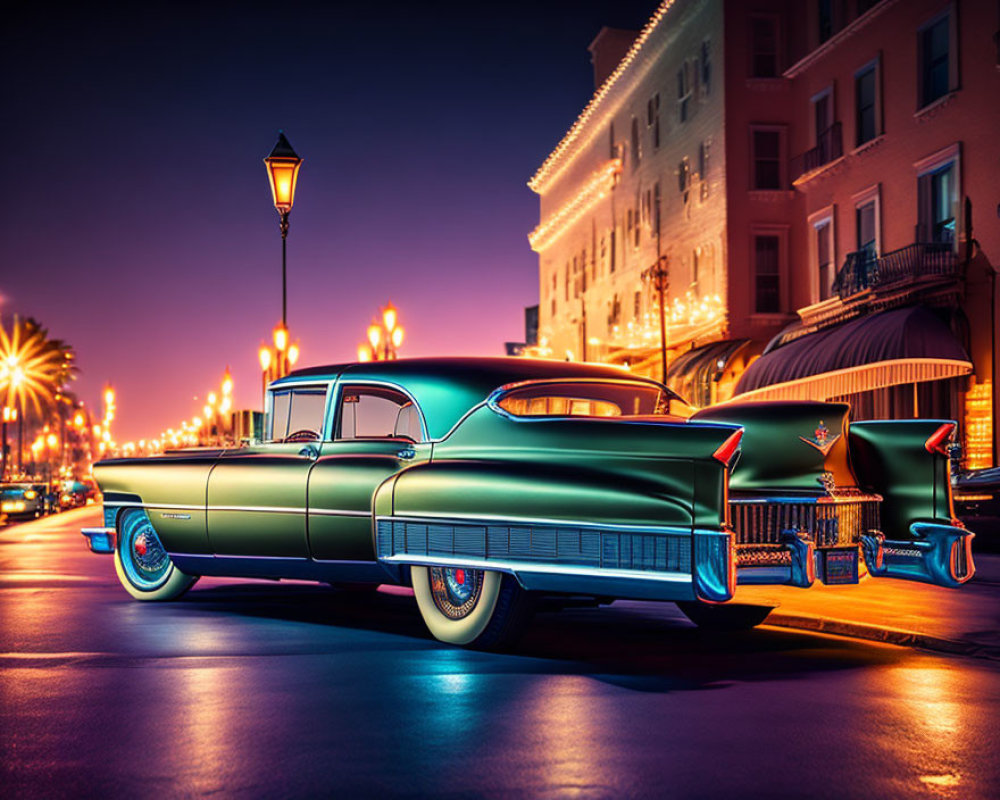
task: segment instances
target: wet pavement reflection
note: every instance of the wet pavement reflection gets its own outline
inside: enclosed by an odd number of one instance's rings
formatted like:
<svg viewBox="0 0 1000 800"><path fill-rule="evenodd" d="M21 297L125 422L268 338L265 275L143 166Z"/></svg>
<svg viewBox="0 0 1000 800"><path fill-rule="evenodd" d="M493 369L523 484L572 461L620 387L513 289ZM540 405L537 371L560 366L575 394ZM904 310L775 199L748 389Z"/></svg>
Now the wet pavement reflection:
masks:
<svg viewBox="0 0 1000 800"><path fill-rule="evenodd" d="M739 635L703 635L668 605L632 603L540 614L516 651L499 655L447 648L428 638L411 597L397 592L340 591L303 583L202 581L180 603L139 605L118 588L110 559L87 554L77 533L82 512L0 532L0 796L232 796L265 797L355 796L524 797L991 797L998 780L1000 673L995 662L949 658L887 646L765 628Z"/></svg>

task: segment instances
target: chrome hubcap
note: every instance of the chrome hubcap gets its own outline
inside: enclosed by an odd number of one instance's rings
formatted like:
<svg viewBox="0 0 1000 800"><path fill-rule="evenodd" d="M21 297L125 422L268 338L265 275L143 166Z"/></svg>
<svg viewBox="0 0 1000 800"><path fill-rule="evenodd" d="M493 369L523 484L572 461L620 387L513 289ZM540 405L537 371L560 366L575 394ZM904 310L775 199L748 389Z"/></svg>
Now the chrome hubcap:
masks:
<svg viewBox="0 0 1000 800"><path fill-rule="evenodd" d="M169 573L171 562L148 518L144 513L131 515L124 521L121 546L122 564L130 581L140 589L149 590L157 588L164 583Z"/></svg>
<svg viewBox="0 0 1000 800"><path fill-rule="evenodd" d="M433 600L438 609L450 619L461 619L469 615L476 606L482 591L484 571L460 568L430 567L430 581Z"/></svg>

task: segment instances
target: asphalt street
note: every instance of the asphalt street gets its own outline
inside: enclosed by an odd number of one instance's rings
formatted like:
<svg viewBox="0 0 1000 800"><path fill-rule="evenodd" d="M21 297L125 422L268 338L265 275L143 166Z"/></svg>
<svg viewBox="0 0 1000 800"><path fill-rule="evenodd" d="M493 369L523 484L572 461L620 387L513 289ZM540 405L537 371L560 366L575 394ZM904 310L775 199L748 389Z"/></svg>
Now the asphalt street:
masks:
<svg viewBox="0 0 1000 800"><path fill-rule="evenodd" d="M412 598L404 591L342 591L300 582L202 580L182 600L167 604L136 603L118 586L111 557L87 553L78 528L97 523L98 510L90 508L0 529L0 797L392 797L876 797L993 798L1000 776L1000 665L996 661L941 655L887 645L765 627L740 635L705 635L668 604L624 602L536 615L531 631L515 651L501 656L438 645L424 630Z"/></svg>

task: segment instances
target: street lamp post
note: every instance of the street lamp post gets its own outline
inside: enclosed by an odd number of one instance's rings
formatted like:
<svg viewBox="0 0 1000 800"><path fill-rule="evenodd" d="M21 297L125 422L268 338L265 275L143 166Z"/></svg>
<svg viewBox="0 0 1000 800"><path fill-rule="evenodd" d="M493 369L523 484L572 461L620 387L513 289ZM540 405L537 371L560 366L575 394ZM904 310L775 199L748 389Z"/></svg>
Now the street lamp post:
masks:
<svg viewBox="0 0 1000 800"><path fill-rule="evenodd" d="M667 382L667 353L666 298L669 287L669 256L661 255L655 264L643 271L641 278L651 284L658 294L659 308L660 338L662 381L665 386Z"/></svg>
<svg viewBox="0 0 1000 800"><path fill-rule="evenodd" d="M282 321L281 326L287 333L287 273L286 242L289 225L289 215L293 205L297 176L302 160L295 152L281 130L278 139L270 154L264 161L267 168L275 207L279 215L279 223L282 241Z"/></svg>
<svg viewBox="0 0 1000 800"><path fill-rule="evenodd" d="M4 404L2 411L2 437L0 437L0 452L2 452L0 463L0 481L5 481L7 474L7 452L8 448L7 439L7 424L18 419L17 408Z"/></svg>

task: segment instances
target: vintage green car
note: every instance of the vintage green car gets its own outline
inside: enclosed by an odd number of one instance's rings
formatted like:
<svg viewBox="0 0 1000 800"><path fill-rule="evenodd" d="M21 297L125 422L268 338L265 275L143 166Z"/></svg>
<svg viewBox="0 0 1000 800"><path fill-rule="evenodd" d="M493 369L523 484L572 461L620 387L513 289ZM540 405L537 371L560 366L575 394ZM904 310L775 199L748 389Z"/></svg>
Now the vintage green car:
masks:
<svg viewBox="0 0 1000 800"><path fill-rule="evenodd" d="M664 386L616 367L524 359L442 358L339 365L298 370L267 388L266 441L235 449L175 451L155 458L105 460L94 467L104 498L104 527L83 530L93 551L113 553L120 583L137 600L176 599L201 576L292 578L337 583L412 585L419 610L434 637L452 644L497 647L515 639L540 594L675 601L697 624L747 627L761 622L770 609L731 603L739 581L812 585L817 571L826 582L858 582L860 550L869 573L957 585L973 574L968 531L953 524L944 443L954 424L922 421L847 425L847 407L839 404L736 404L702 412L693 418L681 399ZM742 441L756 449L740 459ZM898 541L884 539L884 522Z"/></svg>

